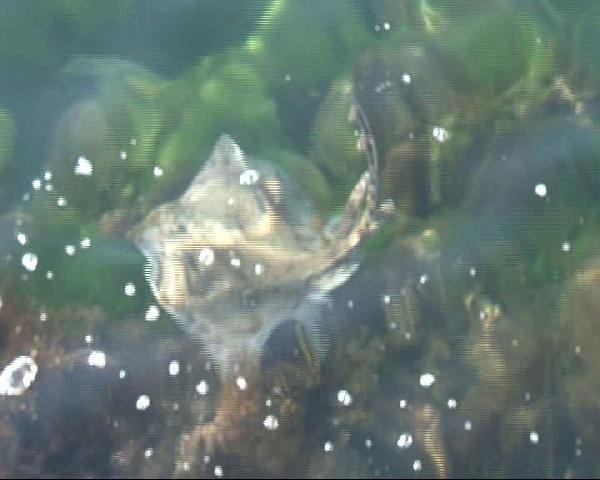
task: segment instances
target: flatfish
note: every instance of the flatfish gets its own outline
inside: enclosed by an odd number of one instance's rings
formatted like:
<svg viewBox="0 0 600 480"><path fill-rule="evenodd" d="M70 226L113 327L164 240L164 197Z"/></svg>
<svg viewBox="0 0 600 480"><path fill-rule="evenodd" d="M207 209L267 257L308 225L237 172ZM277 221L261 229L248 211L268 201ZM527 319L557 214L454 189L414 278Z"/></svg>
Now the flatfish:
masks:
<svg viewBox="0 0 600 480"><path fill-rule="evenodd" d="M195 339L199 340L207 349L210 357L218 366L222 380L229 377L234 371L255 366L260 360L264 345L276 326L286 321L300 321L306 328L307 336L317 351L322 350L327 343L321 324L323 306L329 293L344 283L358 268L357 248L365 237L377 229L377 154L368 124L359 105L353 104L349 118L358 125L359 141L365 152L368 166L350 194L341 216L326 229L318 229L306 202L286 191L289 185L273 165L248 158L234 139L224 133L218 138L208 160L183 194L177 200L157 206L128 235L147 259L147 280L158 303ZM301 207L302 215L294 214Z"/></svg>

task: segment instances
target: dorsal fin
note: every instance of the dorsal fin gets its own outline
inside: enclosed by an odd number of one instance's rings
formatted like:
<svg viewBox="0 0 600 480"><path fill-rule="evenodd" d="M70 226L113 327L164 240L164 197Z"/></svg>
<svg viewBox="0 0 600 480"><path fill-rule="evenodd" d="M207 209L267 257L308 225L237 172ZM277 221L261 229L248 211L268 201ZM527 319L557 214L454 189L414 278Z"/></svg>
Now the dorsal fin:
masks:
<svg viewBox="0 0 600 480"><path fill-rule="evenodd" d="M231 170L237 170L244 171L247 167L244 153L232 137L226 134L221 134L215 145L209 158L206 164L206 167L212 167L225 168Z"/></svg>

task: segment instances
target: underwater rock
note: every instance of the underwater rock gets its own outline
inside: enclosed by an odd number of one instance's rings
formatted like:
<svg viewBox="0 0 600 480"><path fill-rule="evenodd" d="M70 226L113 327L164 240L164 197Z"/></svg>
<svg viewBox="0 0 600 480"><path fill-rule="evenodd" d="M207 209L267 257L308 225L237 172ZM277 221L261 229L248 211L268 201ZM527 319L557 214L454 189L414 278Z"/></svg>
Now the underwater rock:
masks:
<svg viewBox="0 0 600 480"><path fill-rule="evenodd" d="M451 151L456 148L454 131L460 129L458 125L466 108L465 101L455 93L444 69L444 64L432 49L414 45L409 45L374 53L364 54L355 67L354 80L358 99L370 119L382 160L381 165L381 198L392 198L398 205L400 211L410 215L424 215L442 200L441 182L445 172L445 163L461 153Z"/></svg>
<svg viewBox="0 0 600 480"><path fill-rule="evenodd" d="M166 108L163 104L162 97L167 82L142 67L126 61L108 58L77 57L68 64L63 73L65 79L87 85L93 93L71 105L62 116L54 130L54 135L49 154L50 160L46 167L53 175L53 190L62 195L89 219L95 219L110 209L131 207L138 190L155 180L152 169L162 130Z"/></svg>
<svg viewBox="0 0 600 480"><path fill-rule="evenodd" d="M564 385L569 413L575 424L577 435L589 451L594 451L600 445L597 426L599 418L598 400L600 391L600 373L599 369L600 335L598 318L599 310L598 296L600 292L600 271L596 257L585 268L574 274L565 287L562 316L561 321L565 347L564 360L565 368Z"/></svg>

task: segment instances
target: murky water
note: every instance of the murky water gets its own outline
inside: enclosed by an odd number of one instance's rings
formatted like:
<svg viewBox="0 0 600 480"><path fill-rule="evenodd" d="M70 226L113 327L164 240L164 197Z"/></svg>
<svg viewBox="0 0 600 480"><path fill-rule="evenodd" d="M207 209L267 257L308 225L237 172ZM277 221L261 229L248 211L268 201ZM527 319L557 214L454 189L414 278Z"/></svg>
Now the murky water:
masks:
<svg viewBox="0 0 600 480"><path fill-rule="evenodd" d="M598 38L600 4L589 1L327 1L256 0L247 2L124 0L112 4L2 0L0 59L0 476L55 477L546 477L597 476L599 365L600 132Z"/></svg>

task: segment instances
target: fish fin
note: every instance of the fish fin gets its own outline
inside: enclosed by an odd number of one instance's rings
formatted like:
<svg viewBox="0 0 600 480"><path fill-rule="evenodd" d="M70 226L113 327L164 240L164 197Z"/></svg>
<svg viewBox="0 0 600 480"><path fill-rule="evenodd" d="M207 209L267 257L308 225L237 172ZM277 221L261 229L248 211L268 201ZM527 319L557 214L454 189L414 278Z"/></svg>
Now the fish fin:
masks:
<svg viewBox="0 0 600 480"><path fill-rule="evenodd" d="M324 274L316 278L310 283L314 293L310 295L314 300L320 295L324 297L330 292L334 291L349 280L359 267L359 261L351 261L342 263Z"/></svg>
<svg viewBox="0 0 600 480"><path fill-rule="evenodd" d="M326 295L319 294L308 295L300 310L300 320L297 325L299 330L297 336L298 342L305 356L308 360L315 355L321 361L325 358L329 350L331 343L331 337L326 319L326 306L329 299Z"/></svg>
<svg viewBox="0 0 600 480"><path fill-rule="evenodd" d="M205 167L224 168L231 171L244 171L247 167L244 153L242 150L232 137L226 134L221 134L214 147Z"/></svg>

